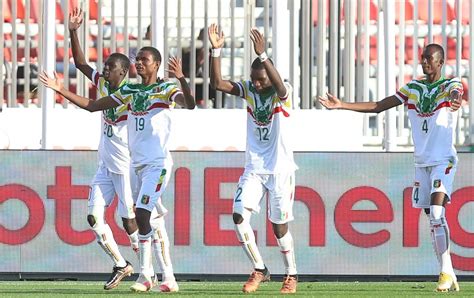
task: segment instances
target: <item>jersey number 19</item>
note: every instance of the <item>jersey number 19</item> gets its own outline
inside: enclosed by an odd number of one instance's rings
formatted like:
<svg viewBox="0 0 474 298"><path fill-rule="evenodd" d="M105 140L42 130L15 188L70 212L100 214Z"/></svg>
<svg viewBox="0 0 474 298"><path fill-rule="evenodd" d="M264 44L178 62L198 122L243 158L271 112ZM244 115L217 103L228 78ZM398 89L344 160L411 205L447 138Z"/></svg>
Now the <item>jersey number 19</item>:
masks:
<svg viewBox="0 0 474 298"><path fill-rule="evenodd" d="M137 131L142 131L144 128L145 123L145 119L143 118L135 118L136 130Z"/></svg>

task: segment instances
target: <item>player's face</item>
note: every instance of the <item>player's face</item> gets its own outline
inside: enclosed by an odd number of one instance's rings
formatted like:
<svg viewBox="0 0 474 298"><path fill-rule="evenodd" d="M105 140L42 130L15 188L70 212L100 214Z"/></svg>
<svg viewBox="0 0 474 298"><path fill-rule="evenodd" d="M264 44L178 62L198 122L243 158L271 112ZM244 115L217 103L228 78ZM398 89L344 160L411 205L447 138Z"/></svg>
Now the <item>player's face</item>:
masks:
<svg viewBox="0 0 474 298"><path fill-rule="evenodd" d="M439 51L436 50L436 48L428 47L429 48L425 48L421 56L421 64L423 71L424 74L427 75L433 74L439 72L444 62Z"/></svg>
<svg viewBox="0 0 474 298"><path fill-rule="evenodd" d="M143 77L148 77L152 75L157 72L160 66L160 62L159 61L155 61L152 54L148 51L139 51L136 57L135 68L136 66L137 74Z"/></svg>
<svg viewBox="0 0 474 298"><path fill-rule="evenodd" d="M104 79L110 83L119 83L123 78L123 70L120 62L115 59L111 58L110 58L105 61L103 72L103 75Z"/></svg>
<svg viewBox="0 0 474 298"><path fill-rule="evenodd" d="M250 78L251 76L251 80L257 91L259 93L264 90L271 87L271 82L268 77L266 71L263 69L253 69L252 68Z"/></svg>

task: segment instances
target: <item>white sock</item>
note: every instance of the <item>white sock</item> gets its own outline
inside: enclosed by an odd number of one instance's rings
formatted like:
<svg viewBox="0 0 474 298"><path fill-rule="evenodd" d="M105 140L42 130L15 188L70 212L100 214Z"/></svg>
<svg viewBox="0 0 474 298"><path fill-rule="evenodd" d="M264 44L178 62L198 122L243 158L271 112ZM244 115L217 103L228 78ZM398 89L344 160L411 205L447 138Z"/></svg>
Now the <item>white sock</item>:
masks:
<svg viewBox="0 0 474 298"><path fill-rule="evenodd" d="M151 244L151 240L153 232L154 231L149 231L151 232L145 235L138 234L139 243L140 265L140 273L148 277L153 277L154 273L152 265Z"/></svg>
<svg viewBox="0 0 474 298"><path fill-rule="evenodd" d="M241 223L235 225L235 229L238 239L242 246L249 259L252 263L255 269L265 269L265 265L258 249L256 242L254 233L250 225L249 220L245 220Z"/></svg>
<svg viewBox="0 0 474 298"><path fill-rule="evenodd" d="M440 262L440 271L449 274L456 280L456 276L453 269L450 255L450 251L449 247L450 239L449 228L445 216L445 207L437 205L431 205L430 208L430 224L432 241L435 252L439 262Z"/></svg>
<svg viewBox="0 0 474 298"><path fill-rule="evenodd" d="M440 269L441 267L441 261L440 256L437 252L436 243L436 238L434 236L434 231L431 227L431 218L430 220L431 215L432 214L427 214L429 222L430 222L430 234L433 250L435 253L435 255L439 265L439 267ZM431 211L429 212L431 213Z"/></svg>
<svg viewBox="0 0 474 298"><path fill-rule="evenodd" d="M289 230L282 238L278 239L277 240L278 244L280 248L285 266L285 269L286 275L295 275L297 274L295 258L294 249L294 244L292 236Z"/></svg>
<svg viewBox="0 0 474 298"><path fill-rule="evenodd" d="M131 247L137 256L137 257L139 261L139 243L138 234L138 230L136 230L136 231L129 235L128 236L130 241Z"/></svg>
<svg viewBox="0 0 474 298"><path fill-rule="evenodd" d="M175 279L173 268L170 255L170 244L168 236L165 225L164 217L160 217L152 219L151 223L153 230L153 246L155 255L163 275L163 281L174 281Z"/></svg>
<svg viewBox="0 0 474 298"><path fill-rule="evenodd" d="M109 225L105 224L97 224L92 228L95 233L99 244L102 248L111 258L114 263L116 267L123 267L127 264L125 260L122 255L121 255Z"/></svg>

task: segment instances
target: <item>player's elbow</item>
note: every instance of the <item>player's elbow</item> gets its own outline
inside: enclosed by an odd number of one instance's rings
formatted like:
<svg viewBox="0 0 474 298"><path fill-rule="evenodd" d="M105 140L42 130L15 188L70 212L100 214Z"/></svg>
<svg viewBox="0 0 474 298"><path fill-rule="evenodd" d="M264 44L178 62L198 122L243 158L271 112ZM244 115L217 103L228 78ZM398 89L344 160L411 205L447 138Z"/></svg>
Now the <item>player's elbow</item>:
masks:
<svg viewBox="0 0 474 298"><path fill-rule="evenodd" d="M186 104L188 105L184 108L191 110L195 109L196 105L195 101L193 99L193 102L189 104Z"/></svg>
<svg viewBox="0 0 474 298"><path fill-rule="evenodd" d="M376 103L375 104L375 105L372 110L373 113L377 113L377 114L382 112L386 110L386 108L380 104Z"/></svg>
<svg viewBox="0 0 474 298"><path fill-rule="evenodd" d="M376 107L377 108L373 109L373 113L377 113L378 114L382 112L383 111L385 111L383 109Z"/></svg>
<svg viewBox="0 0 474 298"><path fill-rule="evenodd" d="M218 86L217 81L218 80L212 79L211 78L210 83L211 88L216 90Z"/></svg>
<svg viewBox="0 0 474 298"><path fill-rule="evenodd" d="M97 106L95 105L93 101L89 101L89 103L84 107L82 108L92 113L93 112L101 111L103 109L101 109Z"/></svg>

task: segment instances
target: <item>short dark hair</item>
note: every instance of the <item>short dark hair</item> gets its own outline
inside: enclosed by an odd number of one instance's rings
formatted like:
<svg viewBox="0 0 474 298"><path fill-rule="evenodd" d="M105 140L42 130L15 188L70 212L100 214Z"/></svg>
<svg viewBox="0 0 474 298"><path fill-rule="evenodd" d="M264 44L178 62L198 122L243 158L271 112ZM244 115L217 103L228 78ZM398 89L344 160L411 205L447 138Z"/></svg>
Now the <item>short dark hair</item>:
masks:
<svg viewBox="0 0 474 298"><path fill-rule="evenodd" d="M426 48L434 48L436 52L439 52L441 56L442 59L446 58L445 57L445 53L443 47L441 45L434 43L427 45Z"/></svg>
<svg viewBox="0 0 474 298"><path fill-rule="evenodd" d="M263 64L260 60L261 59L257 57L256 60L255 58L251 65L251 68L257 70L264 69L264 65ZM269 58L268 59L273 65L273 61Z"/></svg>
<svg viewBox="0 0 474 298"><path fill-rule="evenodd" d="M125 55L121 53L113 53L108 57L110 58L119 61L119 62L123 68L127 71L129 70L130 66L130 62L129 58Z"/></svg>
<svg viewBox="0 0 474 298"><path fill-rule="evenodd" d="M140 49L140 51L147 51L151 53L153 57L154 60L157 61L161 63L162 61L161 52L160 54L159 50L153 47L149 46L145 46Z"/></svg>

